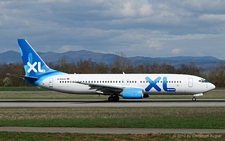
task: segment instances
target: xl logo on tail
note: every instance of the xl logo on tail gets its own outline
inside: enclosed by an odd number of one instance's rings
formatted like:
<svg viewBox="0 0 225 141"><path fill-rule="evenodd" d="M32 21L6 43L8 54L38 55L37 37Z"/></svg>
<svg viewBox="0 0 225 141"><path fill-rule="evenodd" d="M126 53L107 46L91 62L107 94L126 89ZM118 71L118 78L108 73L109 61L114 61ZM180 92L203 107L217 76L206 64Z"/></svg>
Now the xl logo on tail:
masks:
<svg viewBox="0 0 225 141"><path fill-rule="evenodd" d="M45 72L45 70L41 69L41 62L35 62L32 64L29 62L27 62L27 64L29 67L30 68L26 71L29 73L32 71L36 72L34 73L39 72ZM38 65L38 67L36 70L35 66Z"/></svg>

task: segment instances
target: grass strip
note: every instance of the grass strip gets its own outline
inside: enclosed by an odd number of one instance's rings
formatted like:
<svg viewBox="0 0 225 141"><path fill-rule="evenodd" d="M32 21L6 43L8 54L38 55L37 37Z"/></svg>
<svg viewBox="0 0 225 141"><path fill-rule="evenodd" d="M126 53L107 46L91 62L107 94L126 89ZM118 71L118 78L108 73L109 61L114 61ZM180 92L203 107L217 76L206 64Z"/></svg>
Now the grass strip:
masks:
<svg viewBox="0 0 225 141"><path fill-rule="evenodd" d="M92 141L104 141L108 140L121 141L121 140L126 141L147 140L155 140L159 141L168 140L197 140L212 141L216 141L225 140L225 134L159 134L136 134L138 135L130 134L81 134L61 133L33 133L7 132L0 132L0 140L34 140L32 141L38 140L38 141L42 140L42 141L46 140L50 141L52 140L56 141L67 140L72 140L87 141L85 140Z"/></svg>
<svg viewBox="0 0 225 141"><path fill-rule="evenodd" d="M0 87L0 91L48 91L48 89L35 87L33 86L29 87Z"/></svg>
<svg viewBox="0 0 225 141"><path fill-rule="evenodd" d="M121 128L186 128L207 129L224 129L225 121L220 119L225 118L225 116L221 116L195 117L187 117L183 118L179 117L165 116L167 117L157 117L135 118L119 118L103 119L99 118L85 119L86 120L80 119L28 119L8 120L1 120L0 122L0 126L21 126L27 127L25 126L32 127L88 127L92 128L90 127ZM219 120L221 122L218 122L218 118Z"/></svg>
<svg viewBox="0 0 225 141"><path fill-rule="evenodd" d="M0 108L0 126L15 126L38 127L94 127L127 128L197 128L202 129L206 128L211 129L225 129L225 107L217 107L215 108Z"/></svg>

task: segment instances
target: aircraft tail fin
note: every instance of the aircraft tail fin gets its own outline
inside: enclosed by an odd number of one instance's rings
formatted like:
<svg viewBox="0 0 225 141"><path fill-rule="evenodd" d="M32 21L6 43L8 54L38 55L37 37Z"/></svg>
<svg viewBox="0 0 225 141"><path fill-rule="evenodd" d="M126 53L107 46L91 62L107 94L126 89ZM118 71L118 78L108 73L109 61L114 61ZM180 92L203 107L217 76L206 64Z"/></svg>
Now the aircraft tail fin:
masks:
<svg viewBox="0 0 225 141"><path fill-rule="evenodd" d="M36 52L31 46L25 39L18 39L18 43L20 50L21 55L24 67L25 74L26 76L37 77L47 73L49 74L50 73L56 71L48 67L46 64Z"/></svg>

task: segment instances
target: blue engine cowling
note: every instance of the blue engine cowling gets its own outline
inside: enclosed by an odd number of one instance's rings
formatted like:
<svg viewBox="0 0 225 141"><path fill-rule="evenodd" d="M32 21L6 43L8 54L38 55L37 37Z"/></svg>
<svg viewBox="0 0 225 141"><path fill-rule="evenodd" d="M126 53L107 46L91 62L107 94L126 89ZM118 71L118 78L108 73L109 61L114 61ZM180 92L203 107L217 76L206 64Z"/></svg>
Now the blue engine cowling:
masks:
<svg viewBox="0 0 225 141"><path fill-rule="evenodd" d="M142 89L140 88L127 88L123 90L122 93L122 97L125 99L140 99L144 97L144 93Z"/></svg>

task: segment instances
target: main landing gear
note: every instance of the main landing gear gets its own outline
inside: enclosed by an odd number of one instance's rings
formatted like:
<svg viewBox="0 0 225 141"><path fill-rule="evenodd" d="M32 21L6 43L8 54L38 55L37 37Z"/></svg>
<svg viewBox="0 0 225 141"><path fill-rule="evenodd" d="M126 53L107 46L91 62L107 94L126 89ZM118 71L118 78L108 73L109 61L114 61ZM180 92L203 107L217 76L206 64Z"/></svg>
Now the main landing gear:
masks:
<svg viewBox="0 0 225 141"><path fill-rule="evenodd" d="M193 96L192 101L196 101L196 97L194 97Z"/></svg>
<svg viewBox="0 0 225 141"><path fill-rule="evenodd" d="M118 102L119 100L119 96L117 95L111 95L108 99L109 102Z"/></svg>

